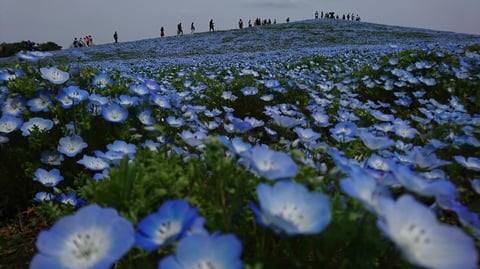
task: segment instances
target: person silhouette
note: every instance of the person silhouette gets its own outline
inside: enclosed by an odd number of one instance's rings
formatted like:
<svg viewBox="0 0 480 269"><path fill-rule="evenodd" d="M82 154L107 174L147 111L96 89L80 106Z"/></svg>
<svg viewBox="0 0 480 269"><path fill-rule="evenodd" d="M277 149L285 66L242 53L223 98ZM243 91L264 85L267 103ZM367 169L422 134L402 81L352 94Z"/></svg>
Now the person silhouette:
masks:
<svg viewBox="0 0 480 269"><path fill-rule="evenodd" d="M318 19L319 15L318 9L315 13L315 19Z"/></svg>
<svg viewBox="0 0 480 269"><path fill-rule="evenodd" d="M115 31L114 36L113 35L115 43L118 43L118 36L117 31Z"/></svg>
<svg viewBox="0 0 480 269"><path fill-rule="evenodd" d="M215 31L214 28L214 22L212 18L209 23L209 31Z"/></svg>
<svg viewBox="0 0 480 269"><path fill-rule="evenodd" d="M160 36L163 37L164 37L165 33L164 34L164 29L163 25L160 29Z"/></svg>
<svg viewBox="0 0 480 269"><path fill-rule="evenodd" d="M177 26L177 35L183 35L182 23L180 22Z"/></svg>

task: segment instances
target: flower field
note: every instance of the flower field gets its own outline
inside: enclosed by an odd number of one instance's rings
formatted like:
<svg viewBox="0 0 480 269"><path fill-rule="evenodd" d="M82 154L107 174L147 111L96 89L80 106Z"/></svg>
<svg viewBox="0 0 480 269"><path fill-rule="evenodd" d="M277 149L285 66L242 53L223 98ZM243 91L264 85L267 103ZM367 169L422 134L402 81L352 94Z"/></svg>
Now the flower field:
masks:
<svg viewBox="0 0 480 269"><path fill-rule="evenodd" d="M315 20L229 31L153 39L55 52L21 52L14 58L0 61L0 185L0 216L4 217L0 234L0 268L390 268L478 268L480 228L480 37L358 22Z"/></svg>

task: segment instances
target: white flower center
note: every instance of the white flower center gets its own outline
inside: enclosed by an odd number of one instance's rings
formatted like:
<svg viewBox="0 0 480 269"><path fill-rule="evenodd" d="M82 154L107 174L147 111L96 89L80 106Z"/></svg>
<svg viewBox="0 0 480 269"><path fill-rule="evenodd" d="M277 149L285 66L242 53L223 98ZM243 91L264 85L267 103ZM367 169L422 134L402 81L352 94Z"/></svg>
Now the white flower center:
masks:
<svg viewBox="0 0 480 269"><path fill-rule="evenodd" d="M65 249L61 259L63 266L71 268L92 268L98 261L102 260L107 253L110 246L110 242L105 234L105 231L93 228L85 231L78 231L72 234L70 238L65 243Z"/></svg>
<svg viewBox="0 0 480 269"><path fill-rule="evenodd" d="M181 225L177 222L169 221L165 221L161 223L161 224L157 229L155 233L155 242L158 244L162 244L169 238L179 233L181 229Z"/></svg>

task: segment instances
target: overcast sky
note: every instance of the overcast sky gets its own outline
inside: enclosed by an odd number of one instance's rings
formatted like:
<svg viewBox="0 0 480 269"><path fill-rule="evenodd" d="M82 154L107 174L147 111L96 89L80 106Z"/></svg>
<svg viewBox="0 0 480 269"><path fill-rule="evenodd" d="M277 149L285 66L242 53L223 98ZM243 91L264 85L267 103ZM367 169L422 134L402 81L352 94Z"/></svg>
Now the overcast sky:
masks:
<svg viewBox="0 0 480 269"><path fill-rule="evenodd" d="M92 34L95 43L100 44L112 42L114 31L118 31L119 42L158 37L161 25L165 27L167 36L176 34L176 25L181 21L185 34L190 32L190 23L194 22L198 32L208 31L208 21L214 18L216 29L221 30L236 28L241 17L246 25L249 20L257 17L275 19L283 23L288 16L293 21L313 18L315 10L322 11L334 11L339 14L348 13L358 14L364 21L386 24L468 33L480 34L480 0L176 0L170 1L151 0L0 0L0 43L30 40L40 43L52 41L65 48L72 42L74 37L81 37Z"/></svg>

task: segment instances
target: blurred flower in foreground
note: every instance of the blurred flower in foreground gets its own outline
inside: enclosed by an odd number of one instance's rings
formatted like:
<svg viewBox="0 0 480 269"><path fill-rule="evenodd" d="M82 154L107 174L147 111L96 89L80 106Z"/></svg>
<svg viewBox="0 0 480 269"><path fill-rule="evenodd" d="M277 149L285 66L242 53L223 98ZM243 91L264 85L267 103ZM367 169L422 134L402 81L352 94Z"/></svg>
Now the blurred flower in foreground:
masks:
<svg viewBox="0 0 480 269"><path fill-rule="evenodd" d="M37 238L36 245L39 252L34 256L30 265L30 269L57 268L111 268L113 264L129 251L134 242L134 232L133 225L127 220L119 215L115 209L109 208L102 208L97 205L90 205L80 209L73 215L66 216L57 221L51 229L46 231L42 231Z"/></svg>
<svg viewBox="0 0 480 269"><path fill-rule="evenodd" d="M177 246L175 255L168 256L160 261L158 268L161 269L178 269L201 268L225 268L238 269L243 268L243 264L240 258L242 250L241 242L232 234L222 235L215 234L211 235L203 234L196 234L183 238Z"/></svg>
<svg viewBox="0 0 480 269"><path fill-rule="evenodd" d="M431 210L408 195L403 195L396 201L389 199L385 199L381 201L382 211L382 215L377 223L379 228L402 250L408 260L414 265L431 268L449 268L453 269L462 268L477 268L478 254L475 247L474 241L459 228L439 223Z"/></svg>
<svg viewBox="0 0 480 269"><path fill-rule="evenodd" d="M270 227L280 234L285 234L290 236L300 234L316 234L321 232L329 223L331 219L331 212L330 203L328 197L321 193L311 192L303 185L298 183L287 181L281 181L272 186L265 184L259 184L256 189L260 205L260 210L254 203L249 203L249 206L255 215L258 223L266 227Z"/></svg>

